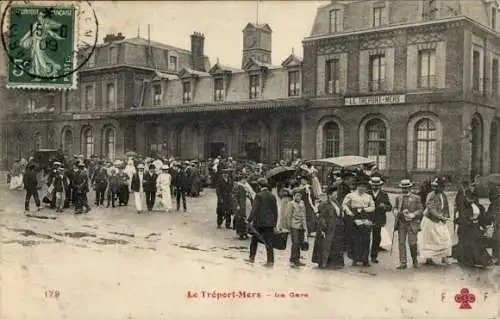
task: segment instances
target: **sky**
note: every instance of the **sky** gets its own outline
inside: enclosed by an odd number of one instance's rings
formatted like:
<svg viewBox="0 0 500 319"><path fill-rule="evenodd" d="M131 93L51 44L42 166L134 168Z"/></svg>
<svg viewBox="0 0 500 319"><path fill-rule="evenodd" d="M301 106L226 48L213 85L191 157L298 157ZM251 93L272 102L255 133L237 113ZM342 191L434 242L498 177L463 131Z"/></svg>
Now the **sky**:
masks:
<svg viewBox="0 0 500 319"><path fill-rule="evenodd" d="M106 34L122 32L126 37L136 37L140 28L140 37L147 38L149 23L151 40L160 42L190 50L190 35L195 31L205 33L205 53L210 59L211 65L215 64L218 58L221 64L240 68L243 43L242 36L242 31L248 22L257 22L257 1L116 1L110 2L98 1L92 2L92 6L96 12L99 25L99 43ZM289 56L293 48L296 55L302 57L302 38L309 36L318 7L331 1L259 1L259 23L268 23L273 30L272 39L272 64L278 65Z"/></svg>

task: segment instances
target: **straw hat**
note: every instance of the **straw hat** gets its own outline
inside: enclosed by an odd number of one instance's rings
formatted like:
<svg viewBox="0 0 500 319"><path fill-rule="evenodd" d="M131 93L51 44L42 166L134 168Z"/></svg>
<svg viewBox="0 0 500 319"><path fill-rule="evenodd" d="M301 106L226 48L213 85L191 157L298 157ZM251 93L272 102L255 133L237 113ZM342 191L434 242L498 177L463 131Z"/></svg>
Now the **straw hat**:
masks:
<svg viewBox="0 0 500 319"><path fill-rule="evenodd" d="M413 186L413 182L412 184L411 180L407 179L402 179L399 184L398 186L401 188L409 188Z"/></svg>

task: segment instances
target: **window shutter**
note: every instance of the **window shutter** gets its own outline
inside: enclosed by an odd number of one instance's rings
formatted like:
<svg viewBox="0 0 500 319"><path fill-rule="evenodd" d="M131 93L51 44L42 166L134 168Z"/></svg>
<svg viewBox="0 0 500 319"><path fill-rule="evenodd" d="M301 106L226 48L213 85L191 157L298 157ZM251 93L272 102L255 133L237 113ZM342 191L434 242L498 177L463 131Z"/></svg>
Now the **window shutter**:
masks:
<svg viewBox="0 0 500 319"><path fill-rule="evenodd" d="M385 58L386 68L385 72L386 86L386 90L390 92L394 90L394 67L395 59L394 48L388 48L385 52Z"/></svg>
<svg viewBox="0 0 500 319"><path fill-rule="evenodd" d="M319 96L321 96L325 94L325 88L326 82L325 84L326 72L326 61L325 56L318 56L317 59L317 88L316 88L318 97Z"/></svg>
<svg viewBox="0 0 500 319"><path fill-rule="evenodd" d="M444 42L439 42L436 47L435 69L436 77L436 83L438 88L445 88L446 86L446 43Z"/></svg>
<svg viewBox="0 0 500 319"><path fill-rule="evenodd" d="M414 90L418 88L419 65L420 65L419 56L419 52L417 46L413 45L408 47L407 52L407 70L406 74L407 90Z"/></svg>
<svg viewBox="0 0 500 319"><path fill-rule="evenodd" d="M367 92L368 90L369 64L369 52L365 50L361 50L359 54L359 88L360 92Z"/></svg>
<svg viewBox="0 0 500 319"><path fill-rule="evenodd" d="M346 92L347 86L347 53L342 53L339 60L339 74L338 76L339 78L336 84L336 92L334 93L339 93Z"/></svg>

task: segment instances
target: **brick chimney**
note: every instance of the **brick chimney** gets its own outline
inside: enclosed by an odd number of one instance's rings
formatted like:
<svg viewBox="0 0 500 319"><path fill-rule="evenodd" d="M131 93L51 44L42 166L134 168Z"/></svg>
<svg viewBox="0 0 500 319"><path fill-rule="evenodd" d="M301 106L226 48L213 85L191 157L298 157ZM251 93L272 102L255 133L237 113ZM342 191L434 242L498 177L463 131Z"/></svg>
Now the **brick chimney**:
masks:
<svg viewBox="0 0 500 319"><path fill-rule="evenodd" d="M117 35L113 34L107 34L105 38L103 39L104 43L110 43L112 42L124 40L125 38L121 32L120 31Z"/></svg>
<svg viewBox="0 0 500 319"><path fill-rule="evenodd" d="M206 72L205 68L204 53L204 43L205 37L202 33L198 32L194 32L191 36L191 57L192 69L199 71Z"/></svg>

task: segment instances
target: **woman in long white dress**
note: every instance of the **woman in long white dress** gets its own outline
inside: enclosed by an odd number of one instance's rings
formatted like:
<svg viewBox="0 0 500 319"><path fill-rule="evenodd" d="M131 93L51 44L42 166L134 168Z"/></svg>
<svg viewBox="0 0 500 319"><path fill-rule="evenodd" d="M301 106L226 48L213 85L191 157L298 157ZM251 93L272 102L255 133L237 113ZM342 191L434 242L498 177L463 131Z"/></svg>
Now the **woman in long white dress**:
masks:
<svg viewBox="0 0 500 319"><path fill-rule="evenodd" d="M172 209L171 188L171 176L168 172L169 166L165 165L161 167L161 172L157 179L157 189L158 193L161 197L160 201L161 205L166 212L168 212Z"/></svg>
<svg viewBox="0 0 500 319"><path fill-rule="evenodd" d="M132 178L135 173L136 173L136 169L134 165L134 162L132 158L129 158L127 162L127 164L124 170L124 171L129 177L128 182L129 192L132 192L131 187Z"/></svg>

